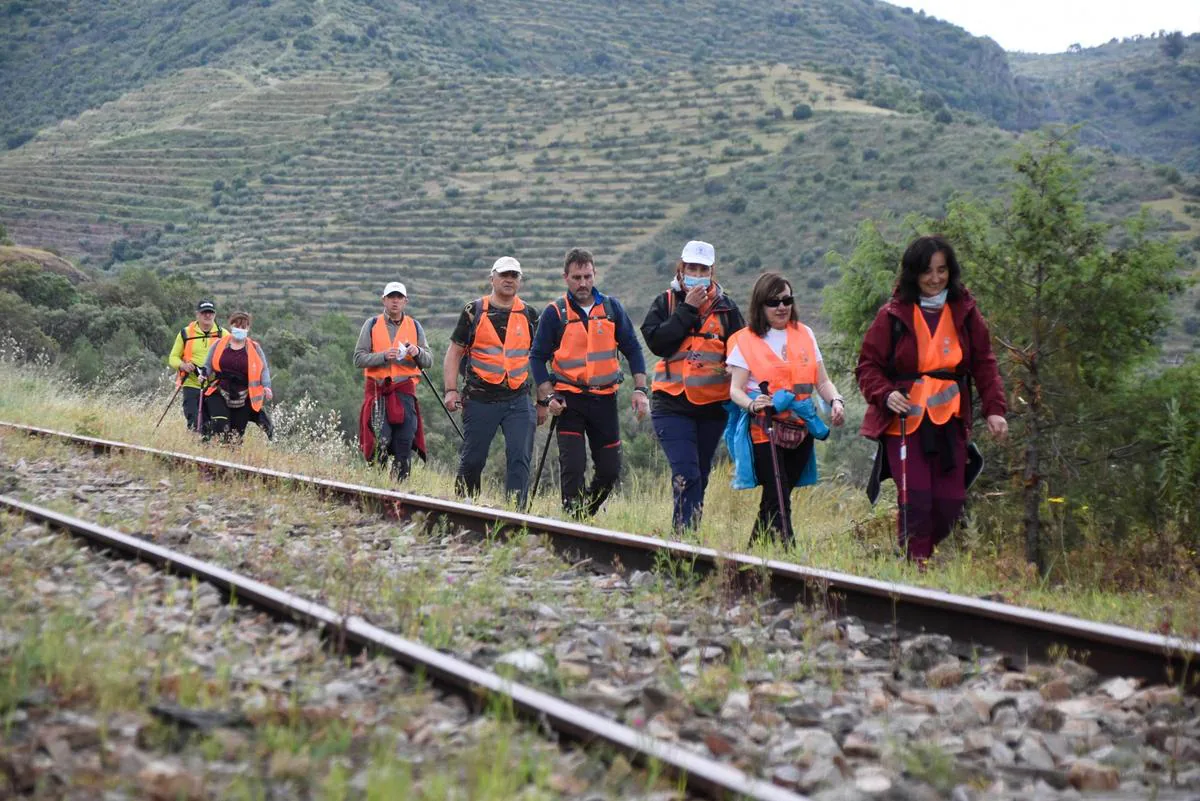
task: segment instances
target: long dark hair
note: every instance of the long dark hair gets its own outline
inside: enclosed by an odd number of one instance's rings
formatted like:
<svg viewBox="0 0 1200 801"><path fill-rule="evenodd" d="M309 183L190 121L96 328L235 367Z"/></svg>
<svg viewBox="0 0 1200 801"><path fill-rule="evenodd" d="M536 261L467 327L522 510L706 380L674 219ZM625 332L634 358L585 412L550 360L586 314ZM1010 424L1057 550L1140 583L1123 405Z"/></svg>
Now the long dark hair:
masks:
<svg viewBox="0 0 1200 801"><path fill-rule="evenodd" d="M904 302L915 303L920 299L919 276L928 269L934 254L940 252L944 254L949 274L947 300L952 301L961 298L966 291L961 279L961 269L955 253L951 245L944 237L937 235L919 237L910 244L902 256L900 273L897 280L895 294Z"/></svg>
<svg viewBox="0 0 1200 801"><path fill-rule="evenodd" d="M769 272L759 276L752 289L749 308L749 327L757 336L764 336L770 328L770 324L764 306L765 301L770 299L784 290L792 291L791 284L781 274ZM794 299L790 311L790 322L799 322L798 312Z"/></svg>

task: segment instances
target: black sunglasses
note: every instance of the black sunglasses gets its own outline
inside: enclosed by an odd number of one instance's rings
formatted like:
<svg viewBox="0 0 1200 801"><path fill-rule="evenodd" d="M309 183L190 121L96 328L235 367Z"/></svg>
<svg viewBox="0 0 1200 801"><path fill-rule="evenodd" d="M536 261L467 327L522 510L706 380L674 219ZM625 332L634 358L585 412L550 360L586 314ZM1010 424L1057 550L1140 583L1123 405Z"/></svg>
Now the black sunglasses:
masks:
<svg viewBox="0 0 1200 801"><path fill-rule="evenodd" d="M764 301L764 305L771 308L775 308L781 305L788 306L792 306L794 301L793 296L786 296L781 298L773 298Z"/></svg>

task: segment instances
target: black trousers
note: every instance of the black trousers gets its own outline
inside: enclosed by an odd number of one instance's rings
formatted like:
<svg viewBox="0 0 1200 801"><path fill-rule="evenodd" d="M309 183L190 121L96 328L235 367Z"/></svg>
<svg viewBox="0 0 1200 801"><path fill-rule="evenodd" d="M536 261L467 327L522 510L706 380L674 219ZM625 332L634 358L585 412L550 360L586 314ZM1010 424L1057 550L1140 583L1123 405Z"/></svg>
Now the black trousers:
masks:
<svg viewBox="0 0 1200 801"><path fill-rule="evenodd" d="M197 387L192 387L184 386L182 389L182 401L183 413L186 419L187 429L193 431L197 430L197 416L199 408L201 396L201 390Z"/></svg>
<svg viewBox="0 0 1200 801"><path fill-rule="evenodd" d="M798 448L791 449L775 448L779 466L782 499L778 494L776 488L775 472L770 443L753 444L756 477L763 488L757 517L751 540L767 536L776 537L789 544L795 539L791 523L791 492L806 466L814 447L813 438L808 435ZM782 520L780 516L781 505L783 512Z"/></svg>
<svg viewBox="0 0 1200 801"><path fill-rule="evenodd" d="M557 427L562 502L565 512L577 518L594 516L619 480L621 464L621 445L616 394L598 395L564 392L566 407L559 417ZM591 483L585 489L586 449L590 449L594 470Z"/></svg>
<svg viewBox="0 0 1200 801"><path fill-rule="evenodd" d="M248 401L240 407L229 408L220 392L205 396L204 418L205 438L215 435L227 441L231 439L232 434L236 434L238 439L242 438L249 422L254 422L267 430L266 418L263 414L253 409Z"/></svg>

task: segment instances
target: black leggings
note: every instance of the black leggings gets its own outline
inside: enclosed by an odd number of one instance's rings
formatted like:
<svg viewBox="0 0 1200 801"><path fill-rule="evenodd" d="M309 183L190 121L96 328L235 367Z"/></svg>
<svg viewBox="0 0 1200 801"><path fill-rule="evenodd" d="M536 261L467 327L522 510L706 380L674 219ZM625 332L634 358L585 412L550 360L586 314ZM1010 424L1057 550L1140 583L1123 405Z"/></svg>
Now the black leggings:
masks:
<svg viewBox="0 0 1200 801"><path fill-rule="evenodd" d="M268 428L264 414L253 409L248 400L241 407L229 408L221 394L217 392L204 398L204 432L205 439L215 434L228 442L235 432L239 440L242 438L249 422L255 422L267 432Z"/></svg>
<svg viewBox="0 0 1200 801"><path fill-rule="evenodd" d="M753 444L756 477L763 488L757 517L751 539L768 536L778 537L787 545L795 539L791 523L791 493L804 470L813 451L813 438L808 435L799 447L793 449L775 448L781 474L780 479L783 495L781 500L777 495L773 460L769 443ZM782 499L783 518L779 518Z"/></svg>

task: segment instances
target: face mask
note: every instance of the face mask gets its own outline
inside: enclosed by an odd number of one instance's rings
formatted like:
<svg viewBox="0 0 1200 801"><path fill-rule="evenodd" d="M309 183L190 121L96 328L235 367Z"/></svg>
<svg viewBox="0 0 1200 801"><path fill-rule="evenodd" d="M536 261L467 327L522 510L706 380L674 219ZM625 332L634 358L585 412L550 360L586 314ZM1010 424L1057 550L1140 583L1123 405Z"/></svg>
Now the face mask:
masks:
<svg viewBox="0 0 1200 801"><path fill-rule="evenodd" d="M943 307L947 299L948 293L948 289L944 289L936 295L929 297L922 296L920 299L920 306L924 309L932 311L938 311Z"/></svg>
<svg viewBox="0 0 1200 801"><path fill-rule="evenodd" d="M230 327L230 334L235 341L241 342L246 340L248 336L248 329L246 329L235 327Z"/></svg>
<svg viewBox="0 0 1200 801"><path fill-rule="evenodd" d="M690 289L696 287L701 287L705 288L709 287L711 283L711 278L705 277L683 276L683 285L685 289Z"/></svg>

